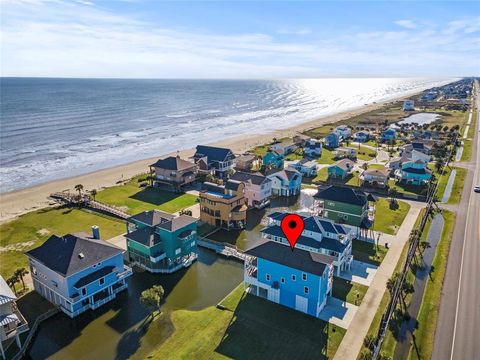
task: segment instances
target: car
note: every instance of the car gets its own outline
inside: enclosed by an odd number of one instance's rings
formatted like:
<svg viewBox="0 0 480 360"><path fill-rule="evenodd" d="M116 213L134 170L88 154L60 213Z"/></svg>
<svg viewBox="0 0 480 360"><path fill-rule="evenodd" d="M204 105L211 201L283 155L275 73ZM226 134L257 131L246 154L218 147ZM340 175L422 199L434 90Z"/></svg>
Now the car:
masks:
<svg viewBox="0 0 480 360"><path fill-rule="evenodd" d="M479 193L480 193L480 186L475 186L474 188L474 192Z"/></svg>

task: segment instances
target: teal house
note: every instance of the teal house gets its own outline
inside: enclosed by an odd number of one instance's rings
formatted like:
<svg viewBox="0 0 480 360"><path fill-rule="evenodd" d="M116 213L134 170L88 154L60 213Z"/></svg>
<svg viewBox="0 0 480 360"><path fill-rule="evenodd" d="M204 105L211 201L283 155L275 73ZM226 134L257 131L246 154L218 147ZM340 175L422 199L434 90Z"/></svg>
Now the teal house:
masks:
<svg viewBox="0 0 480 360"><path fill-rule="evenodd" d="M347 177L351 174L352 171L354 166L354 162L348 159L342 159L333 164L329 166L328 167L327 172L328 170L328 177L338 178L342 178L343 179Z"/></svg>
<svg viewBox="0 0 480 360"><path fill-rule="evenodd" d="M263 165L266 167L271 167L273 168L282 169L284 164L284 153L281 152L276 150L270 150L262 157Z"/></svg>
<svg viewBox="0 0 480 360"><path fill-rule="evenodd" d="M172 273L184 267L188 267L197 257L197 219L186 215L179 215L179 216L156 210L142 212L127 219L127 234L125 235L127 247L127 255L128 259L131 263L153 273Z"/></svg>
<svg viewBox="0 0 480 360"><path fill-rule="evenodd" d="M367 229L371 227L374 214L374 209L373 204L377 199L370 194L359 190L354 190L350 188L337 186L330 186L322 190L320 190L314 195L316 206L323 217L330 219L336 222L361 228Z"/></svg>
<svg viewBox="0 0 480 360"><path fill-rule="evenodd" d="M424 185L428 185L432 178L432 171L426 167L428 166L423 160L419 159L415 161L410 161L403 163L401 169L395 171L395 175L398 181L406 184L419 186Z"/></svg>

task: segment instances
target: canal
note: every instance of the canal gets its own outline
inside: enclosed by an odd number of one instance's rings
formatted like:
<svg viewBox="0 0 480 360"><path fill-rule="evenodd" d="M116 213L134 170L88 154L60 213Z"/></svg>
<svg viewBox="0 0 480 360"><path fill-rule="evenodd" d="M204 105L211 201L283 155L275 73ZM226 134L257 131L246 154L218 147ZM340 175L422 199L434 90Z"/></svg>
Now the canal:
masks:
<svg viewBox="0 0 480 360"><path fill-rule="evenodd" d="M58 359L124 359L128 358L143 359L171 335L173 328L169 314L173 310L180 309L199 310L215 305L243 280L243 263L222 258L207 250L199 249L199 258L191 267L170 275L155 275L144 272L136 272L129 280L129 289L123 292L113 301L94 311L89 311L72 320L65 315L60 314L42 324L30 351L30 357L34 359L43 359L47 358ZM163 314L147 326L144 325L149 314L139 302L140 292L158 283L164 287L166 294L165 302L163 306Z"/></svg>
<svg viewBox="0 0 480 360"><path fill-rule="evenodd" d="M225 259L208 250L199 248L199 258L191 267L169 275L136 272L129 280L128 290L123 292L113 301L94 311L89 311L72 320L63 314L59 314L42 324L34 341L29 354L32 359L93 359L144 359L170 336L174 330L170 317L171 312L178 309L199 310L215 305L221 300L243 280L243 264L239 261ZM313 196L317 189L303 189L299 196L292 198L281 198L273 199L269 208L249 211L246 231L220 231L208 237L214 240L230 242L242 249L251 247L260 240L261 220L266 214L276 211L307 211L313 206ZM145 326L149 313L139 302L140 292L156 284L162 285L165 290L165 302L162 309L163 314L154 321Z"/></svg>

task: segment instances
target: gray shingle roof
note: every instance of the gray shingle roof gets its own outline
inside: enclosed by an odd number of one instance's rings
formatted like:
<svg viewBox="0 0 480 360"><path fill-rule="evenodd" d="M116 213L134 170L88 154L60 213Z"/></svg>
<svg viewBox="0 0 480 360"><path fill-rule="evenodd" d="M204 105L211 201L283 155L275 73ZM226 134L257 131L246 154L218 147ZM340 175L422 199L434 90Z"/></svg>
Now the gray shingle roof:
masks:
<svg viewBox="0 0 480 360"><path fill-rule="evenodd" d="M169 170L173 170L178 171L190 168L196 165L188 161L184 160L179 157L173 157L171 156L164 159L160 159L156 162L150 166Z"/></svg>
<svg viewBox="0 0 480 360"><path fill-rule="evenodd" d="M111 273L115 267L113 266L106 266L85 276L85 277L80 278L74 285L75 288L79 289L95 281L100 279L105 276Z"/></svg>
<svg viewBox="0 0 480 360"><path fill-rule="evenodd" d="M176 216L162 211L154 209L156 210L145 211L135 215L127 219L129 221L134 220L151 226L155 226L161 223L166 222L171 220Z"/></svg>
<svg viewBox="0 0 480 360"><path fill-rule="evenodd" d="M351 188L336 186L333 185L323 190L319 190L313 197L328 200L335 201L354 205L363 206L367 203L368 198L368 194L362 191L356 190L351 189Z"/></svg>
<svg viewBox="0 0 480 360"><path fill-rule="evenodd" d="M175 231L193 223L197 222L197 219L187 215L180 215L180 216L173 218L171 221L160 224L158 227L170 231Z"/></svg>
<svg viewBox="0 0 480 360"><path fill-rule="evenodd" d="M313 253L296 248L293 252L290 247L270 241L268 241L246 251L246 254L257 257L276 263L280 264L315 275L322 276L326 267L325 261L328 259L320 254Z"/></svg>
<svg viewBox="0 0 480 360"><path fill-rule="evenodd" d="M245 182L251 181L253 183L251 184L259 185L263 184L265 182L270 182L271 180L261 174L257 173L249 173L238 171L233 174L230 179L238 181Z"/></svg>
<svg viewBox="0 0 480 360"><path fill-rule="evenodd" d="M151 227L144 227L146 228L138 229L136 230L126 234L125 237L130 240L134 241L148 247L151 247L159 243L161 240L159 235L155 233L154 229Z"/></svg>
<svg viewBox="0 0 480 360"><path fill-rule="evenodd" d="M45 243L38 247L26 252L27 256L43 264L50 269L64 276L69 276L93 265L119 254L123 254L123 250L105 241L86 238L76 235L68 234L61 237L54 235L49 238Z"/></svg>
<svg viewBox="0 0 480 360"><path fill-rule="evenodd" d="M200 157L207 157L209 163L213 161L217 161L222 162L235 158L235 156L230 149L224 148L216 147L201 145L197 145L196 149L195 158Z"/></svg>

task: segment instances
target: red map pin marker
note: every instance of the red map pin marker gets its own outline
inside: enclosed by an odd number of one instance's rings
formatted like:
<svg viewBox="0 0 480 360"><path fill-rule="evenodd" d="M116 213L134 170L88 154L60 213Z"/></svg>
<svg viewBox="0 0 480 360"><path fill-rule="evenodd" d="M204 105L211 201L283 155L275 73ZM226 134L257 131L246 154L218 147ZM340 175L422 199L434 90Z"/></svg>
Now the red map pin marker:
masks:
<svg viewBox="0 0 480 360"><path fill-rule="evenodd" d="M286 237L290 244L292 251L293 251L296 243L298 239L303 231L304 227L304 223L303 219L299 215L293 214L287 214L281 222L281 228Z"/></svg>

